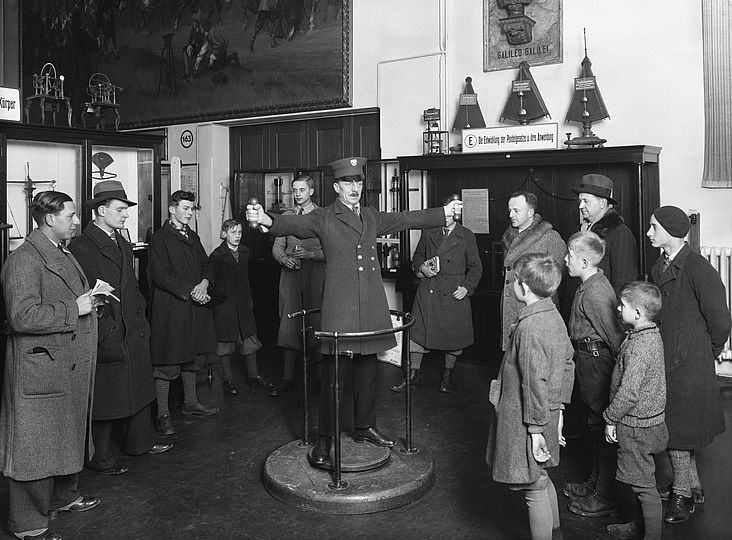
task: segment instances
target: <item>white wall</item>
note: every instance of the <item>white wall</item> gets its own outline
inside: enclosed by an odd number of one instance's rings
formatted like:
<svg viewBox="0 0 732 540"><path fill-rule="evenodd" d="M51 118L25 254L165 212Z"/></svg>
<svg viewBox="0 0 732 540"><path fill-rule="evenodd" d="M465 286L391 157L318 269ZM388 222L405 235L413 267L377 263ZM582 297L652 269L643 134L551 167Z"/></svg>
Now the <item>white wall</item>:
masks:
<svg viewBox="0 0 732 540"><path fill-rule="evenodd" d="M589 57L612 119L594 124L595 133L609 140L607 146L642 144L661 146L661 202L701 211L701 241L707 245L732 246L732 229L729 225L729 210L732 206L732 190L708 190L700 188L703 160L704 132L701 21L701 0L597 0L593 1L565 0L563 11L564 63L535 67L531 70L554 121L559 122L559 133L580 133L580 125L564 122L583 54L582 27L587 29ZM444 129L451 129L465 77L470 75L487 125L497 125L516 70L483 73L482 44L483 1L479 0L353 0L353 108L381 107L382 158L421 153L421 138L425 127L420 114L424 108L442 107ZM196 159L209 161L210 174L201 172L201 181L212 181L208 196L216 198L230 148L212 128L210 144L198 147ZM180 134L178 126L169 131L170 156ZM459 142L457 135L451 135L451 146ZM204 210L216 201L203 201ZM211 224L219 219L209 216Z"/></svg>

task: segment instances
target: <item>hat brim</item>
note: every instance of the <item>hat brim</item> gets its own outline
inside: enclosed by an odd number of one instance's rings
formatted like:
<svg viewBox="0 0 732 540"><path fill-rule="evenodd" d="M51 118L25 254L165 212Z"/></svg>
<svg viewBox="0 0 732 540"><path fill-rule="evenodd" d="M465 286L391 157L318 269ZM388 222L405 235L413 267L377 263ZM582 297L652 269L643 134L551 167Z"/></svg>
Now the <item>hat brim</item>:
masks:
<svg viewBox="0 0 732 540"><path fill-rule="evenodd" d="M572 187L571 189L578 195L581 193L588 193L607 200L610 204L620 204L615 199L609 196L590 186L586 186L582 187Z"/></svg>
<svg viewBox="0 0 732 540"><path fill-rule="evenodd" d="M87 208L93 208L98 205L109 200L118 200L125 203L130 207L138 205L137 203L118 196L113 195L107 196L106 195L93 198L85 202L84 205Z"/></svg>

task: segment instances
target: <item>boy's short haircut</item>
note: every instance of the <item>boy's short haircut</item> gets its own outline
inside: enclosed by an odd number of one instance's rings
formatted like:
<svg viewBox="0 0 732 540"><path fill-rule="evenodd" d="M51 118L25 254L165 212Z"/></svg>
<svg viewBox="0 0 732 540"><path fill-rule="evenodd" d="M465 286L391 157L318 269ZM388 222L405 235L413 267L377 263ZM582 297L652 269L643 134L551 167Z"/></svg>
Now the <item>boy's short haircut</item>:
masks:
<svg viewBox="0 0 732 540"><path fill-rule="evenodd" d="M605 241L592 231L582 231L574 234L570 237L567 243L567 248L577 254L586 259L592 266L597 267L600 263L605 253Z"/></svg>
<svg viewBox="0 0 732 540"><path fill-rule="evenodd" d="M294 179L292 183L293 184L296 182L305 182L307 185L309 189L311 189L315 190L315 185L314 181L311 176L307 175L303 175Z"/></svg>
<svg viewBox="0 0 732 540"><path fill-rule="evenodd" d="M191 192L182 190L178 190L169 195L169 206L175 206L177 207L180 201L185 200L195 203L195 194Z"/></svg>
<svg viewBox="0 0 732 540"><path fill-rule="evenodd" d="M226 237L226 233L231 229L242 224L240 220L232 218L225 220L222 224L220 234L220 238L223 239Z"/></svg>
<svg viewBox="0 0 732 540"><path fill-rule="evenodd" d="M537 196L533 193L526 191L520 191L512 193L509 197L509 199L520 197L524 197L525 200L528 206L535 211L536 211L538 204L538 200Z"/></svg>
<svg viewBox="0 0 732 540"><path fill-rule="evenodd" d="M514 273L516 278L519 283L525 283L534 294L543 298L551 297L559 286L562 278L562 270L558 263L550 255L535 253L527 253L518 257L513 264Z"/></svg>
<svg viewBox="0 0 732 540"><path fill-rule="evenodd" d="M626 304L634 308L642 307L648 319L652 320L662 307L662 296L660 291L657 286L649 282L641 281L633 281L626 284L622 287L618 296L622 299L626 301Z"/></svg>

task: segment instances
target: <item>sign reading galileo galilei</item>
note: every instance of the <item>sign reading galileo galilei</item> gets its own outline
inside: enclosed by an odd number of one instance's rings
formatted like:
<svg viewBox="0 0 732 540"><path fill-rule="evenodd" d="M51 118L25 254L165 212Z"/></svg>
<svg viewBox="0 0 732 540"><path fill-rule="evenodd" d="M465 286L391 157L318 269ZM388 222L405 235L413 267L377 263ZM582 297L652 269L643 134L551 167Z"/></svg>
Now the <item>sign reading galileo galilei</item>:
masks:
<svg viewBox="0 0 732 540"><path fill-rule="evenodd" d="M502 126L489 128L469 129L462 130L462 153L493 152L510 152L526 150L549 150L558 148L558 123L545 123L541 124Z"/></svg>
<svg viewBox="0 0 732 540"><path fill-rule="evenodd" d="M562 27L562 0L483 0L483 33L484 71L492 71L516 68L520 62L525 61L532 66L563 62L561 31Z"/></svg>

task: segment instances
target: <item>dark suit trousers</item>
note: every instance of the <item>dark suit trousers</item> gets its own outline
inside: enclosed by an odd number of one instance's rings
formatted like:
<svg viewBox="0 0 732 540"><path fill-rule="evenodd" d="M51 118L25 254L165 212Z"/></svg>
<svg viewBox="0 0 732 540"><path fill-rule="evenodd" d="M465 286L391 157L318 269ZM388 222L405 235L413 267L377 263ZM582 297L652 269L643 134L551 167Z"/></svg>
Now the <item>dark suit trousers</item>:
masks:
<svg viewBox="0 0 732 540"><path fill-rule="evenodd" d="M364 355L356 354L352 360L344 355L339 355L339 383L342 398L344 376L350 367L352 374L353 395L354 401L354 428L367 428L376 426L376 388L377 366L376 354ZM323 355L321 379L319 428L319 434L332 437L334 413L333 398L334 394L333 385L335 381L335 360L333 355Z"/></svg>
<svg viewBox="0 0 732 540"><path fill-rule="evenodd" d="M92 421L92 437L95 449L94 457L88 463L89 468L96 470L104 470L114 465L118 459L111 453L110 444L113 427L118 424L121 428L122 434L121 446L124 453L135 456L145 454L154 445L154 428L150 403L131 417L114 420Z"/></svg>
<svg viewBox="0 0 732 540"><path fill-rule="evenodd" d="M28 481L16 481L9 477L9 502L8 527L11 532L21 532L44 528L48 527L48 513L50 509L63 507L79 499L80 495L78 489L78 473L69 475L48 477L43 479Z"/></svg>
<svg viewBox="0 0 732 540"><path fill-rule="evenodd" d="M602 414L609 404L609 396L612 373L615 363L612 353L605 348L596 356L584 351L577 351L575 356L576 374L582 401L586 409L589 429L593 442L593 465L592 478L597 477L596 490L601 497L607 500L615 500L617 496L617 485L615 479L617 464L617 446L607 443L604 434L605 423Z"/></svg>

